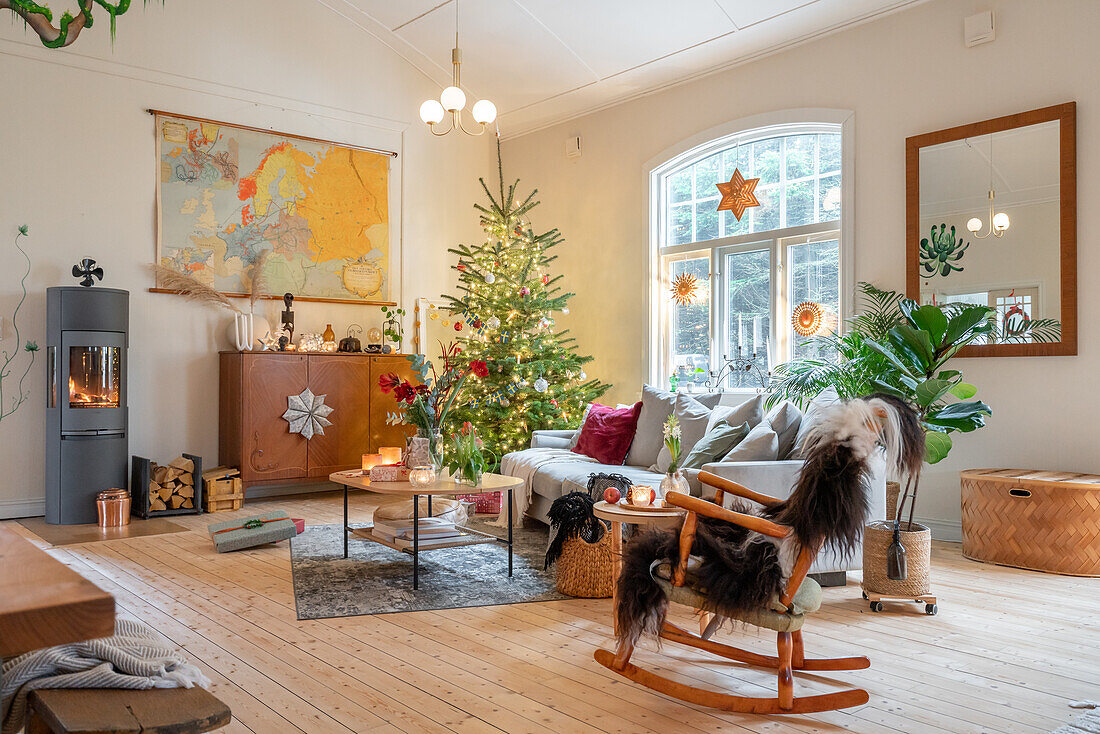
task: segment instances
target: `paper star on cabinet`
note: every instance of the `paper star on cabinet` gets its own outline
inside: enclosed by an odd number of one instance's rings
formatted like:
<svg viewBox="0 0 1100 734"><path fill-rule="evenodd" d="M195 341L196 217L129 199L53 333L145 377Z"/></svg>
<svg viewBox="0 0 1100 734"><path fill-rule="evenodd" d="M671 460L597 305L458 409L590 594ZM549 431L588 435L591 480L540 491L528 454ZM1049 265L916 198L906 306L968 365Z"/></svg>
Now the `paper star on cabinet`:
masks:
<svg viewBox="0 0 1100 734"><path fill-rule="evenodd" d="M299 395L288 396L288 409L282 416L289 424L289 432L301 434L306 440L310 440L314 435L324 435L324 427L333 425L326 417L334 412L333 408L325 404L326 395L314 395L307 386Z"/></svg>
<svg viewBox="0 0 1100 734"><path fill-rule="evenodd" d="M717 207L717 211L730 210L739 222L746 209L761 205L754 193L759 178L745 179L739 169L735 169L732 177L729 182L715 184L723 196Z"/></svg>

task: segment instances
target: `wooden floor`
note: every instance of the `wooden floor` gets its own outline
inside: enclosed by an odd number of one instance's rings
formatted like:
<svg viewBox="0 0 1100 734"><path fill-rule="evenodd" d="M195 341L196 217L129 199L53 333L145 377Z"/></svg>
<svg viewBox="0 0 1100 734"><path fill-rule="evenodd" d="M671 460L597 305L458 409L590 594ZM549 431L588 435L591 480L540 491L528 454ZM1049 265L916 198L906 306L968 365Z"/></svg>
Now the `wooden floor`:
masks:
<svg viewBox="0 0 1100 734"><path fill-rule="evenodd" d="M962 558L958 545L937 543L932 554L940 614L929 618L910 604L877 615L869 612L856 584L826 590L823 607L806 625L808 655L869 655L872 669L831 675L796 674L796 691L827 692L850 683L869 689L871 702L856 709L796 717L767 717L725 714L677 702L611 674L591 658L596 646L609 646L609 600L578 600L297 622L287 543L219 556L202 530L212 517L172 518L194 531L52 548L49 552L116 596L120 612L144 620L181 648L214 682L212 690L233 708L232 732L540 732L544 734L747 732L1002 732L1049 732L1080 713L1066 706L1070 700L1100 698L1100 580L1055 576L976 563ZM647 642L633 661L685 682L738 688L753 695L774 695L774 676L666 642L662 656ZM325 493L251 502L242 514L276 506L312 524L340 523L341 495ZM718 635L774 654L774 633L738 630ZM374 507L370 494L353 495L353 517L366 515ZM22 526L6 520L3 525L50 548ZM673 616L684 625L694 624L689 610L676 609Z"/></svg>

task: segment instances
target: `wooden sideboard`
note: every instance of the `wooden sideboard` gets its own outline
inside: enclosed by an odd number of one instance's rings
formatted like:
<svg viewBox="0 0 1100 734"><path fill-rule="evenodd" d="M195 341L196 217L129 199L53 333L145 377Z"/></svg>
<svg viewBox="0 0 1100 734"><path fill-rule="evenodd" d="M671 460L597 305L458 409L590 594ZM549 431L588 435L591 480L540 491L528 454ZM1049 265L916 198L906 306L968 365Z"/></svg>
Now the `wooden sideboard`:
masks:
<svg viewBox="0 0 1100 734"><path fill-rule="evenodd" d="M404 446L406 437L416 432L412 426L386 424L387 413L398 410L392 395L383 394L378 386L378 376L392 371L409 380L415 379L406 356L357 353L221 352L220 367L219 464L239 468L244 486L325 481L330 473L359 467L362 454L376 452L379 446ZM325 404L335 409L327 418L334 424L309 440L289 430L289 422L282 417L288 407L288 397L299 394L308 387L316 395L325 395Z"/></svg>

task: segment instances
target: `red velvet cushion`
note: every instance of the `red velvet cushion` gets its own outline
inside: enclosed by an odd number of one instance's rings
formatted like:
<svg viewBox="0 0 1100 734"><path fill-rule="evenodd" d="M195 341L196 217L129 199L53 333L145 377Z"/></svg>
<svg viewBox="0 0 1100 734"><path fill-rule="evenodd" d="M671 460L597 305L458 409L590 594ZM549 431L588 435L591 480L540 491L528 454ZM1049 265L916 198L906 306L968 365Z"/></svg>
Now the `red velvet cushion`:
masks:
<svg viewBox="0 0 1100 734"><path fill-rule="evenodd" d="M573 452L591 457L604 464L622 466L634 437L642 405L640 401L631 408L616 409L593 402L581 431L577 445L573 448Z"/></svg>

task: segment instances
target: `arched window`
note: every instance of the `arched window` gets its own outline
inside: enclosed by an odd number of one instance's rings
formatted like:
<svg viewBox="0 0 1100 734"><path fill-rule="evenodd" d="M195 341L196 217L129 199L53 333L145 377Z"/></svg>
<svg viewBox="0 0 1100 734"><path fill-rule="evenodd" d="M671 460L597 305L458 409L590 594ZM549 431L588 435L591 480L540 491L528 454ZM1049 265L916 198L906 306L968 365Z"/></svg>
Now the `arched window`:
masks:
<svg viewBox="0 0 1100 734"><path fill-rule="evenodd" d="M778 362L807 357L828 358L794 331L791 317L797 303L814 302L824 311L825 329L841 321L843 268L842 225L842 123L823 122L759 127L721 137L691 148L651 170L652 211L660 281L653 310L656 355L651 379L665 381L675 373L683 385L701 385L731 359L740 356L754 361L764 373ZM717 211L722 195L716 184L729 182L737 170L747 180L757 179L753 192L760 205L747 207L739 220L730 210ZM720 387L727 389L750 389L762 386L753 371L732 372ZM688 304L674 301L671 289L680 276L694 277L695 295Z"/></svg>

